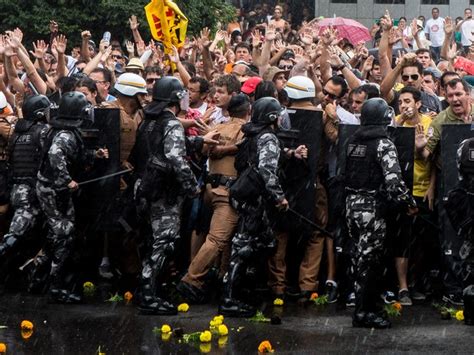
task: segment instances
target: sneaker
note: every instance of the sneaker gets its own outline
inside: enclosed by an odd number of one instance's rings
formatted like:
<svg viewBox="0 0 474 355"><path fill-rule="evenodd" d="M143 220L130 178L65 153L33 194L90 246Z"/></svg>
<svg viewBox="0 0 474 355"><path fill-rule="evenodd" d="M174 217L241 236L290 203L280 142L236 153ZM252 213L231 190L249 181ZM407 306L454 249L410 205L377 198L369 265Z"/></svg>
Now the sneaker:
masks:
<svg viewBox="0 0 474 355"><path fill-rule="evenodd" d="M417 301L425 301L426 299L426 295L424 293L417 291L413 291L412 290L411 295L412 300Z"/></svg>
<svg viewBox="0 0 474 355"><path fill-rule="evenodd" d="M333 303L337 302L338 296L338 292L337 285L331 282L327 282L326 285L326 294L328 299L328 303L332 304Z"/></svg>
<svg viewBox="0 0 474 355"><path fill-rule="evenodd" d="M464 306L464 303L462 297L458 295L452 294L448 294L450 295L444 295L442 299L445 302L455 306Z"/></svg>
<svg viewBox="0 0 474 355"><path fill-rule="evenodd" d="M355 307L356 299L355 294L353 291L348 297L346 303L346 307Z"/></svg>
<svg viewBox="0 0 474 355"><path fill-rule="evenodd" d="M381 297L385 304L392 304L396 302L396 297L394 293L390 291L385 291L381 296Z"/></svg>
<svg viewBox="0 0 474 355"><path fill-rule="evenodd" d="M411 306L413 303L409 295L409 293L407 289L403 289L399 291L398 297L399 301L402 306Z"/></svg>

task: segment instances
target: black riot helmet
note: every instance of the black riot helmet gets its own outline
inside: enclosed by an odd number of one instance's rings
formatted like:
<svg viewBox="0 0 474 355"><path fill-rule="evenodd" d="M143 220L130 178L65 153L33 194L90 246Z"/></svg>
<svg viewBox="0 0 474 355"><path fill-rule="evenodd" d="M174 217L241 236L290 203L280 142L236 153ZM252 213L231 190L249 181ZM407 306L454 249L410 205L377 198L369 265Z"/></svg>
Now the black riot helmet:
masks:
<svg viewBox="0 0 474 355"><path fill-rule="evenodd" d="M92 107L87 100L86 96L82 93L77 91L73 91L64 94L61 98L59 104L58 112L56 120L58 123L60 122L67 125L76 127L79 126L84 119L88 119L91 114Z"/></svg>
<svg viewBox="0 0 474 355"><path fill-rule="evenodd" d="M27 98L24 102L22 108L23 116L25 120L32 121L38 121L47 120L49 115L49 111L51 106L50 100L44 95L35 95Z"/></svg>
<svg viewBox="0 0 474 355"><path fill-rule="evenodd" d="M264 97L259 99L253 104L252 109L251 122L255 124L262 125L270 125L277 122L277 121L280 116L283 109L278 100L272 97Z"/></svg>
<svg viewBox="0 0 474 355"><path fill-rule="evenodd" d="M388 105L386 101L381 98L373 98L366 101L363 105L361 111L361 118L360 116L361 125L375 125L386 126L391 123L394 116L394 110Z"/></svg>
<svg viewBox="0 0 474 355"><path fill-rule="evenodd" d="M177 78L170 76L164 76L156 81L153 88L152 95L153 101L160 101L170 103L174 103L179 104L182 99L185 97L186 91L181 83Z"/></svg>
<svg viewBox="0 0 474 355"><path fill-rule="evenodd" d="M461 142L458 149L457 156L459 171L461 176L465 177L469 177L474 178L474 138L470 138Z"/></svg>

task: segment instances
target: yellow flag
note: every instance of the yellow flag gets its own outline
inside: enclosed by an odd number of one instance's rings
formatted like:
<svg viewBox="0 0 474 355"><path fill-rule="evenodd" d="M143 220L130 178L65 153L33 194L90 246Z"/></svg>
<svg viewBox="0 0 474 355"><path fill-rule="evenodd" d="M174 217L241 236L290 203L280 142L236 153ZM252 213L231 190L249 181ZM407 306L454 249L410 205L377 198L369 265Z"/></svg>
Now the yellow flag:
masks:
<svg viewBox="0 0 474 355"><path fill-rule="evenodd" d="M171 53L171 44L179 48L183 46L186 38L186 35L188 20L176 4L171 0L152 0L145 8L146 15L153 38L158 41L162 42L165 48L165 53Z"/></svg>

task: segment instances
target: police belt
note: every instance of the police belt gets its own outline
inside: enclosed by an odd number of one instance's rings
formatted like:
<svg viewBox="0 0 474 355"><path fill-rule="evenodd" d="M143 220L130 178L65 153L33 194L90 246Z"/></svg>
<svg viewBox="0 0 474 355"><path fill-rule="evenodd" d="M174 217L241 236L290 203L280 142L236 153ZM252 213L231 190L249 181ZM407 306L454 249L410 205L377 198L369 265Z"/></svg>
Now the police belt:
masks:
<svg viewBox="0 0 474 355"><path fill-rule="evenodd" d="M216 188L220 186L223 186L229 189L236 180L237 179L234 177L229 177L219 174L212 174L207 177L206 182L207 183L208 183L213 187L211 188Z"/></svg>

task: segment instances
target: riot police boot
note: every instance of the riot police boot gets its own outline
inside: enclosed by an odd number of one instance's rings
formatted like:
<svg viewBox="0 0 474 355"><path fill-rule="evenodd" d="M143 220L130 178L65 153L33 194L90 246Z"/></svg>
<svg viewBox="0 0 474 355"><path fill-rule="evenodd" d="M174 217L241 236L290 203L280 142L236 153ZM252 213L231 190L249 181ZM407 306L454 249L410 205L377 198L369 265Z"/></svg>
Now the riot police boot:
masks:
<svg viewBox="0 0 474 355"><path fill-rule="evenodd" d="M383 329L390 328L392 323L388 320L372 312L367 313L356 313L354 316L352 324L353 324L353 327L359 327L368 328Z"/></svg>
<svg viewBox="0 0 474 355"><path fill-rule="evenodd" d="M220 303L218 313L230 317L235 317L246 318L254 316L256 313L256 309L249 305L235 299L228 298L224 298Z"/></svg>
<svg viewBox="0 0 474 355"><path fill-rule="evenodd" d="M463 292L464 308L464 323L467 325L474 325L474 285L471 285L466 288L465 288Z"/></svg>
<svg viewBox="0 0 474 355"><path fill-rule="evenodd" d="M177 309L175 305L154 295L153 289L149 284L141 285L138 298L138 309L141 314L148 315L177 315Z"/></svg>
<svg viewBox="0 0 474 355"><path fill-rule="evenodd" d="M65 289L62 288L58 286L51 286L48 293L49 298L48 301L50 303L56 303L63 304L68 303L69 296L69 292Z"/></svg>

